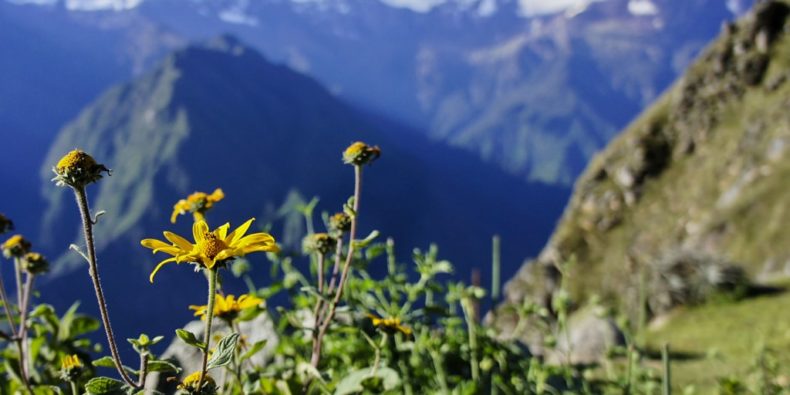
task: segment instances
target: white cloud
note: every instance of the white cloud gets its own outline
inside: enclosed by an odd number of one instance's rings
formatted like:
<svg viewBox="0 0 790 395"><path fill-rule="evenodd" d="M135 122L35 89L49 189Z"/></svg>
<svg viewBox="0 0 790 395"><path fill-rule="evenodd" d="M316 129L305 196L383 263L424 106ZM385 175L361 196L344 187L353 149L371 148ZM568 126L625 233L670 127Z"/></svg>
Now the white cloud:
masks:
<svg viewBox="0 0 790 395"><path fill-rule="evenodd" d="M658 9L656 5L649 0L631 0L628 4L628 9L631 14L639 16L654 15L658 14Z"/></svg>
<svg viewBox="0 0 790 395"><path fill-rule="evenodd" d="M380 0L384 3L394 7L407 8L419 12L425 12L429 11L434 7L441 4L446 2L446 0Z"/></svg>
<svg viewBox="0 0 790 395"><path fill-rule="evenodd" d="M561 12L572 9L581 8L596 0L519 0L521 14L525 16L531 16L549 14Z"/></svg>

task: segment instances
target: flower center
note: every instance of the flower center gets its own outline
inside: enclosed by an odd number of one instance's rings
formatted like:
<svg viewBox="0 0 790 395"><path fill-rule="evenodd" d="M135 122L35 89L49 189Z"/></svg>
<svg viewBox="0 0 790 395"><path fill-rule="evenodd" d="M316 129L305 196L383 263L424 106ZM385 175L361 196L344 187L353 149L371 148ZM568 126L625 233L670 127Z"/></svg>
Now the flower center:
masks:
<svg viewBox="0 0 790 395"><path fill-rule="evenodd" d="M227 248L227 245L223 241L219 239L212 233L206 233L204 240L199 244L200 252L206 256L211 259L215 258L219 253Z"/></svg>
<svg viewBox="0 0 790 395"><path fill-rule="evenodd" d="M85 170L96 165L95 160L91 156L80 150L73 150L60 159L56 166L57 170L61 172L67 170L72 171L78 168L81 168Z"/></svg>

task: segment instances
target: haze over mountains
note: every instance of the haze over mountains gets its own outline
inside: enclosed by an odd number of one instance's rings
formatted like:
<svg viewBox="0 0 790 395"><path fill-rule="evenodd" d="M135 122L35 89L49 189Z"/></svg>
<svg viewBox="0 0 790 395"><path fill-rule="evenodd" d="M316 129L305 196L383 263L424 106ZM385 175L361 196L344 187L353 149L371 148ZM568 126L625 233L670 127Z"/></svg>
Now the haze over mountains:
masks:
<svg viewBox="0 0 790 395"><path fill-rule="evenodd" d="M168 51L192 40L204 40L225 32L236 35L274 60L318 79L333 92L359 106L401 121L449 144L467 149L523 178L569 185L594 153L668 85L727 20L744 7L744 1L700 0L677 2L665 0L548 1L464 0L426 2L350 0L185 1L167 0L34 0L8 0L0 6L0 18L6 21L0 29L2 36L23 31L37 43L29 49L8 44L0 50L0 56L13 64L2 67L9 87L0 88L14 93L22 75L44 76L41 89L75 90L72 98L52 103L55 109L72 110L72 114L107 85L140 73ZM51 136L65 121L56 110L49 124L32 127ZM16 99L18 108L35 109L41 104ZM0 122L20 125L13 115L0 115ZM53 70L26 70L30 63ZM58 82L47 81L56 74L62 79Z"/></svg>
<svg viewBox="0 0 790 395"><path fill-rule="evenodd" d="M349 188L333 181L343 173L330 173L324 181L313 166L340 166L337 152L364 131L385 148L385 159L370 172L383 179L409 179L411 184L380 185L371 209L370 225L398 235L400 246L409 247L435 241L459 263L487 261L489 235L498 232L505 234L505 260L510 263L538 250L558 217L570 184L592 155L672 81L722 25L739 11L739 2L646 0L569 1L550 11L535 1L436 1L429 7L364 0L290 1L155 0L137 1L0 1L0 131L13 134L13 155L0 156L4 175L18 192L4 201L2 209L17 220L23 233L40 234L44 243L76 239L76 216L69 212L70 197L47 182L53 158L76 145L92 151L109 165L123 171L100 186L95 206L118 216L107 234L106 254L117 256L151 229L164 229L170 204L195 189L226 188L234 208L217 214L240 222L243 213L280 205L293 186L308 197L319 193L327 205L343 201ZM228 147L238 147L264 182L252 187L227 165L232 185L219 185L219 167L198 164L213 156L228 157L229 152L215 153L213 144L229 137ZM316 79L311 80L262 60L245 46L243 61L218 61L221 45L208 52L193 47L169 56L173 50L229 32L271 60ZM283 152L302 158L300 167L283 171ZM388 196L406 197L397 210L375 210L392 204ZM112 84L134 81L112 89L79 113ZM194 162L186 150L195 147L201 162ZM38 217L46 208L47 215L39 233ZM143 281L146 264L140 263L137 274ZM154 141L170 144L149 151ZM445 145L470 151L465 156ZM46 202L32 199L43 191ZM534 181L562 186L551 189ZM31 176L41 168L41 180Z"/></svg>

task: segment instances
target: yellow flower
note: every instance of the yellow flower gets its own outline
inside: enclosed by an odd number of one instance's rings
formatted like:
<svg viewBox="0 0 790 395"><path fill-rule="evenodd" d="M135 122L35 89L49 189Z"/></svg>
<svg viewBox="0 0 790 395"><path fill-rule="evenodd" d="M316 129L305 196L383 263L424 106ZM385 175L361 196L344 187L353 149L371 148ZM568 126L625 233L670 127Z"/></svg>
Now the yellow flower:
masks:
<svg viewBox="0 0 790 395"><path fill-rule="evenodd" d="M190 393L198 394L212 394L216 392L216 384L214 380L210 375L206 374L203 381L202 388L201 389L197 388L201 373L200 371L197 371L184 378L183 382L182 382L176 387L182 390L186 390Z"/></svg>
<svg viewBox="0 0 790 395"><path fill-rule="evenodd" d="M106 172L110 175L110 170L103 165L97 163L93 157L81 150L75 149L66 154L61 158L53 169L56 175L53 179L59 186L68 185L77 188L83 187L88 184L99 180L102 176L102 172Z"/></svg>
<svg viewBox="0 0 790 395"><path fill-rule="evenodd" d="M201 219L204 213L213 207L214 203L218 202L224 198L224 193L219 187L210 194L203 192L194 192L185 199L181 199L174 205L173 212L171 216L171 223L175 223L178 215L183 215L188 212L193 213L197 213Z"/></svg>
<svg viewBox="0 0 790 395"><path fill-rule="evenodd" d="M60 377L67 381L74 381L81 375L82 371L83 365L81 361L77 355L66 355L61 358L61 368Z"/></svg>
<svg viewBox="0 0 790 395"><path fill-rule="evenodd" d="M213 315L218 318L228 321L234 320L242 310L259 306L264 300L250 294L241 295L237 300L234 295L224 296L217 293L213 311ZM193 305L188 308L195 311L195 316L200 316L202 321L206 319L207 311L207 305L196 306L198 305Z"/></svg>
<svg viewBox="0 0 790 395"><path fill-rule="evenodd" d="M164 236L171 244L155 239L145 239L140 242L142 246L152 249L154 253L163 252L173 256L160 262L151 273L149 279L152 283L155 275L165 264L172 262L180 263L187 262L198 264L212 270L216 265L237 257L241 257L249 253L266 251L273 252L279 251L274 238L268 233L255 233L244 236L254 219L252 218L228 234L230 224L226 223L213 231L210 231L206 222L201 220L193 224L193 234L194 244L182 237L171 232L165 231Z"/></svg>
<svg viewBox="0 0 790 395"><path fill-rule="evenodd" d="M380 157L381 151L378 146L370 146L363 142L358 141L350 145L343 153L343 159L344 163L359 166L371 163Z"/></svg>
<svg viewBox="0 0 790 395"><path fill-rule="evenodd" d="M66 355L61 358L61 368L64 370L72 370L78 368L82 368L83 364L77 355Z"/></svg>
<svg viewBox="0 0 790 395"><path fill-rule="evenodd" d="M3 251L3 255L7 258L16 257L18 258L23 256L30 251L32 244L22 236L18 234L11 237L4 242L0 247Z"/></svg>
<svg viewBox="0 0 790 395"><path fill-rule="evenodd" d="M397 331L401 332L407 336L411 335L412 331L409 327L402 325L400 318L393 317L385 318L381 318L371 314L368 314L368 316L371 320L373 325L374 326L386 332L393 333Z"/></svg>

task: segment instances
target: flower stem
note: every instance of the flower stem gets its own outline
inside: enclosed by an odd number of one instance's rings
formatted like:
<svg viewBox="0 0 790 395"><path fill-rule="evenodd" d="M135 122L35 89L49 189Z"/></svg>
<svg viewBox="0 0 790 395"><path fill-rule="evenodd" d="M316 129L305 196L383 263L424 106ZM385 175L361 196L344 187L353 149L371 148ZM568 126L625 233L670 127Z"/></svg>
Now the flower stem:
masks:
<svg viewBox="0 0 790 395"><path fill-rule="evenodd" d="M72 380L69 380L72 393L72 395L79 395L76 382Z"/></svg>
<svg viewBox="0 0 790 395"><path fill-rule="evenodd" d="M361 192L362 170L361 165L355 165L355 183L353 205L353 213L349 235L349 244L346 258L335 295L329 307L329 311L323 319L323 323L320 327L316 340L313 346L313 353L311 359L312 366L317 368L320 360L323 337L325 336L326 332L334 317L337 305L341 299L355 250L354 245L354 241L356 234L358 220L359 204Z"/></svg>
<svg viewBox="0 0 790 395"><path fill-rule="evenodd" d="M95 251L95 246L93 232L93 227L94 223L91 217L86 193L84 187L74 187L75 197L80 210L86 244L89 267L89 274L91 278L95 292L99 308L102 321L110 348L111 354L116 368L121 377L126 384L136 389L140 389L137 385L129 376L125 370L121 361L108 313L105 299L100 279Z"/></svg>
<svg viewBox="0 0 790 395"><path fill-rule="evenodd" d="M2 301L12 333L12 336L16 339L17 335L16 329L13 321L13 317L9 305L9 300L6 293L4 283L0 274L0 297Z"/></svg>
<svg viewBox="0 0 790 395"><path fill-rule="evenodd" d="M19 327L18 331L20 339L21 348L20 352L24 351L24 356L20 353L20 367L23 377L29 377L29 369L30 361L28 361L27 338L27 321L30 298L30 294L35 276L35 274L27 273L24 281L22 296L23 298L20 307L21 310Z"/></svg>
<svg viewBox="0 0 790 395"><path fill-rule="evenodd" d="M208 300L206 314L206 321L204 333L204 346L201 372L197 387L200 390L204 381L207 371L208 356L210 348L210 342L216 292L216 288L218 277L218 271L216 267L212 269L209 269L208 282Z"/></svg>

